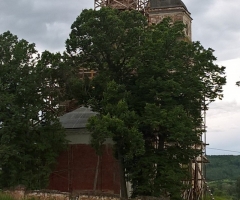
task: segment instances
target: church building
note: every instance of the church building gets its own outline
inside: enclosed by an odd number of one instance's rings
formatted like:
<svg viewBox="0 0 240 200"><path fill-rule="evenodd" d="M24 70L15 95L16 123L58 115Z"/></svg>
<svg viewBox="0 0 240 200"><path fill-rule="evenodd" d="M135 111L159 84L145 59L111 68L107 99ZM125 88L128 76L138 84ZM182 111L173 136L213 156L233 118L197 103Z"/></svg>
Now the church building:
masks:
<svg viewBox="0 0 240 200"><path fill-rule="evenodd" d="M89 108L81 107L60 117L61 122L66 131L67 138L69 141L69 147L67 151L63 152L60 156L55 170L50 177L50 182L49 189L70 192L78 191L93 192L97 191L99 192L120 195L120 177L119 173L118 162L112 155L112 140L106 141L102 156L98 156L90 145L91 134L86 130L86 124L89 117L95 115ZM181 21L186 25L185 32L187 38L190 42L192 39L192 20L191 15L184 3L180 0L94 0L94 8L97 9L106 6L121 10L137 10L143 14L148 18L149 24L156 24L162 21L164 18L169 17L174 21ZM204 185L202 169L203 169L203 158L201 154L192 164L192 171L193 179L188 181L192 183L192 189L184 193L184 199L197 199L201 199L204 192ZM205 148L203 144L200 148Z"/></svg>

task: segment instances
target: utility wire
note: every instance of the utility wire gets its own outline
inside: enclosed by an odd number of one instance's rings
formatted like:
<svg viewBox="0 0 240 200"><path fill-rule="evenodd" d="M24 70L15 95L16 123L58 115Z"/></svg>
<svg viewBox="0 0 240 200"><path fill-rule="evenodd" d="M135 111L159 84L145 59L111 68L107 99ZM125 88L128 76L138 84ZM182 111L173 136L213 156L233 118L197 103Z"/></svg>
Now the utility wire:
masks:
<svg viewBox="0 0 240 200"><path fill-rule="evenodd" d="M240 151L235 151L222 149L214 148L207 147L207 149L210 149L222 151L231 152L240 153Z"/></svg>

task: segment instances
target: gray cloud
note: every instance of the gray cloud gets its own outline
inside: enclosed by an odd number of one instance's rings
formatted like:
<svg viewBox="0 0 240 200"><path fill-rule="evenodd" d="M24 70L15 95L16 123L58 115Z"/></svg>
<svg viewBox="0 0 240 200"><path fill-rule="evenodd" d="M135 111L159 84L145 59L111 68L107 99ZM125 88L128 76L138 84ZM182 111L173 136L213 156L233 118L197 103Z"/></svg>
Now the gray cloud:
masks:
<svg viewBox="0 0 240 200"><path fill-rule="evenodd" d="M236 152L235 154L240 154L239 140L240 140L240 126L239 122L240 112L240 105L239 101L229 101L229 99L225 99L222 101L217 101L211 104L210 108L207 112L206 124L207 126L207 142L211 145L208 147L213 148L217 148L225 150L236 151L238 151L239 153ZM232 152L222 151L217 151L209 149L209 153L212 154L232 154ZM240 92L240 87L238 92L239 94Z"/></svg>
<svg viewBox="0 0 240 200"><path fill-rule="evenodd" d="M211 149L207 150L209 154L217 154L215 155L224 154L235 154L240 155L240 148L239 144L240 136L240 126L239 122L240 116L240 88L235 85L236 81L240 80L240 59L235 59L221 62L218 64L226 66L227 84L223 87L224 93L224 97L222 101L218 100L211 104L207 113L206 121L207 127L207 143L210 143L209 148L216 148L225 150L236 151L236 152L223 151Z"/></svg>
<svg viewBox="0 0 240 200"><path fill-rule="evenodd" d="M235 1L217 0L201 0L201 2L198 0L183 0L191 13L193 20L193 41L200 41L202 45L206 48L210 47L215 50L215 56L220 60L226 60L235 58L240 57L239 49L240 40L239 36L240 28L239 24L240 10L240 2Z"/></svg>
<svg viewBox="0 0 240 200"><path fill-rule="evenodd" d="M70 27L73 22L83 9L88 8L93 8L93 1L85 0L58 0L57 2L54 0L43 0L39 1L29 0L10 0L6 1L0 1L0 24L1 22L0 32L2 33L9 30L14 34L21 38L25 39L32 43L35 43L37 47L40 51L46 50L53 51L64 51L65 41L67 39L70 32Z"/></svg>
<svg viewBox="0 0 240 200"><path fill-rule="evenodd" d="M22 38L27 40L32 43L36 43L38 49L42 51L46 49L52 51L60 51L64 50L65 42L70 32L70 27L72 23L84 8L93 8L94 4L94 0L58 0L57 2L54 0L16 0L9 0L7 1L0 1L0 21L1 25L0 30L1 33L8 30ZM183 0L191 14L193 21L193 41L200 41L205 48L212 47L215 51L215 56L220 60L225 60L240 57L238 52L239 48L240 39L239 35L240 29L238 25L240 2L235 1L217 0L195 0Z"/></svg>

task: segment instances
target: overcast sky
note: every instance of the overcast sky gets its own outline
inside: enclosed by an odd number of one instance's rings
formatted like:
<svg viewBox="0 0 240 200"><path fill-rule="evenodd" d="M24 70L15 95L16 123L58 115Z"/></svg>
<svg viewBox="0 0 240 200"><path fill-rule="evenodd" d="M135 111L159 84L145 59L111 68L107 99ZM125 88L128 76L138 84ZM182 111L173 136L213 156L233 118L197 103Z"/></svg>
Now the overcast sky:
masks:
<svg viewBox="0 0 240 200"><path fill-rule="evenodd" d="M224 88L224 100L213 102L207 113L207 143L209 143L207 150L207 155L214 155L229 154L240 155L240 90L234 83L240 79L240 1L232 0L183 0L188 9L191 13L193 20L192 25L193 41L200 41L205 48L209 47L215 50L214 54L218 59L217 64L226 66L227 78L227 84ZM94 0L0 0L0 34L8 30L10 31L21 39L25 39L31 43L35 43L37 48L40 52L47 50L54 52L60 51L61 53L65 48L65 42L70 32L70 26L83 9L88 8L93 8L94 4Z"/></svg>

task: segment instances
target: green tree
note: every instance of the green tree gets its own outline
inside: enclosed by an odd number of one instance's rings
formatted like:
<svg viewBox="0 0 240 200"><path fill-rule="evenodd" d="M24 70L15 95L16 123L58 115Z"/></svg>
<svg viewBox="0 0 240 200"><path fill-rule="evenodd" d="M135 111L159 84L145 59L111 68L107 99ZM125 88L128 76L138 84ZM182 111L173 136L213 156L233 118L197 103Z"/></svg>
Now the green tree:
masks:
<svg viewBox="0 0 240 200"><path fill-rule="evenodd" d="M107 8L103 8L99 11L89 10L84 10L72 25L70 37L66 42L67 54L72 61L73 65L92 69L97 71L97 75L91 80L82 80L76 88L76 93L81 94L84 103L100 114L92 117L89 122L89 130L93 132L92 144L98 151L106 138L112 138L115 143L117 155L124 172L122 181L126 176L133 186L133 196L141 195L158 197L162 195L169 195L173 199L181 199L181 193L186 186L181 182L190 176L188 166L189 162L199 154L198 150L192 147L200 143L200 137L202 133L200 126L202 122L201 110L217 97L221 98L222 86L225 82L224 67L219 67L213 63L216 59L213 55L213 49L204 49L199 42L191 43L185 42L183 33L184 25L180 23L172 23L169 18L157 25L147 26L147 18L135 11L120 11Z"/></svg>
<svg viewBox="0 0 240 200"><path fill-rule="evenodd" d="M65 145L64 133L58 119L58 87L52 88L53 85L57 85L55 81L54 73L51 68L54 64L54 59L48 59L46 54L51 55L46 52L40 57L35 49L34 44L30 44L25 40L20 40L8 31L0 35L0 104L0 172L0 187L12 187L20 184L32 189L43 188L47 185L49 176L54 165L56 158Z"/></svg>
<svg viewBox="0 0 240 200"><path fill-rule="evenodd" d="M83 68L92 69L101 72L91 81L86 78L84 81L74 84L72 88L76 88L75 93L80 102L91 106L93 110L101 113L96 119L92 119L90 123L93 128L89 128L94 132L93 144L98 150L99 147L110 134L116 143L117 156L120 162L120 168L122 173L121 180L122 195L126 198L126 188L124 170L123 168L126 151L121 152L127 146L136 146L140 153L144 145L138 146L143 143L143 139L136 128L137 120L133 123L135 117L136 118L134 111L129 110L126 98L129 94L126 90L126 83L130 81L135 67L132 63L136 57L134 56L139 49L139 43L144 37L144 30L147 25L147 19L137 11L129 12L120 12L116 10L106 8L98 11L92 10L84 10L72 25L72 31L69 38L66 42L67 55L70 57L67 59L72 61L72 66L78 69ZM96 126L96 123L105 124L107 131L101 130L101 126ZM135 137L129 140L130 136L126 137L128 133ZM122 111L118 113L113 111L115 110ZM133 118L127 122L131 115ZM100 37L95 37L97 32ZM114 122L116 125L109 125ZM132 144L133 140L137 144ZM118 129L117 133L114 129ZM131 129L124 133L129 128ZM132 152L130 157L133 157ZM129 117L124 118L125 115Z"/></svg>
<svg viewBox="0 0 240 200"><path fill-rule="evenodd" d="M236 193L237 199L240 199L240 178L237 178L236 185Z"/></svg>

